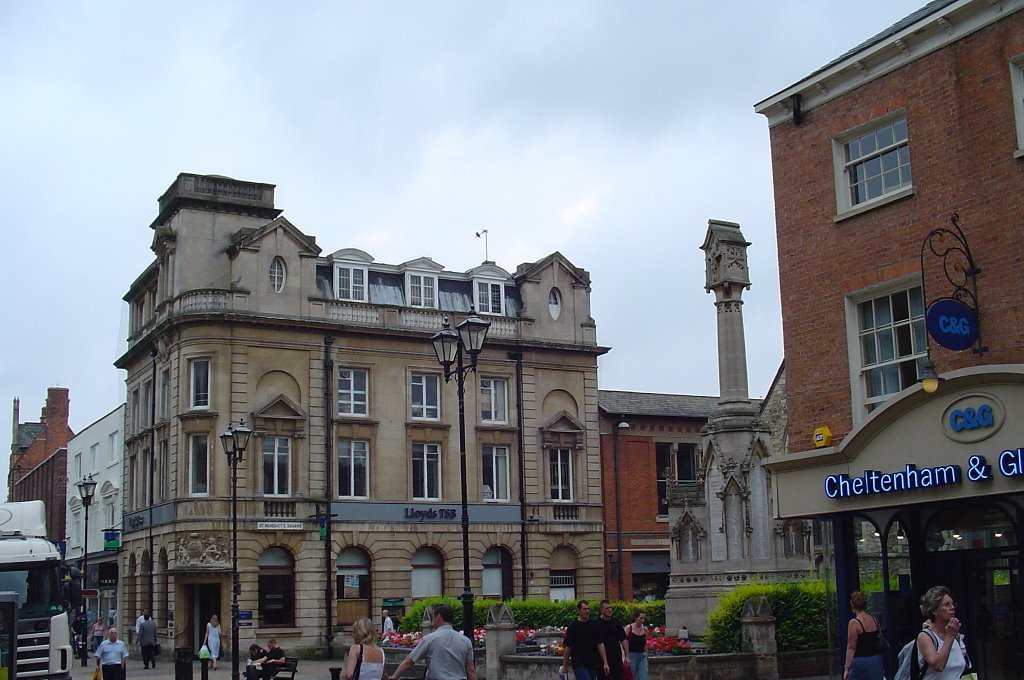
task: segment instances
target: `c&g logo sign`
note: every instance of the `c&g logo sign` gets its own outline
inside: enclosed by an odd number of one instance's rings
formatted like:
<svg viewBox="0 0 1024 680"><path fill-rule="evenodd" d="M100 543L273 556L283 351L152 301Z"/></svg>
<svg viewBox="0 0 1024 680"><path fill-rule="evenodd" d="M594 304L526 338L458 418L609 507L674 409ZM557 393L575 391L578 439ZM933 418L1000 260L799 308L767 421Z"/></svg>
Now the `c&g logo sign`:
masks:
<svg viewBox="0 0 1024 680"><path fill-rule="evenodd" d="M1005 407L994 395L979 393L962 397L948 405L942 414L942 427L945 435L950 439L959 443L972 443L984 440L996 433L1005 421Z"/></svg>

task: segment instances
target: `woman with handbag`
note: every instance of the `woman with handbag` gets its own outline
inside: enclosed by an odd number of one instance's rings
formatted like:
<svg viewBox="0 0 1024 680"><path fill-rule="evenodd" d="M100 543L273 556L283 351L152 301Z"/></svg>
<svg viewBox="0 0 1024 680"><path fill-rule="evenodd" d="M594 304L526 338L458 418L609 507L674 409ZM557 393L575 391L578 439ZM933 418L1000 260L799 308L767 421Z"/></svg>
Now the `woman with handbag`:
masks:
<svg viewBox="0 0 1024 680"><path fill-rule="evenodd" d="M220 655L221 649L221 629L218 616L215 613L207 624L204 638L203 645L207 646L211 661L211 670L217 670L217 661Z"/></svg>
<svg viewBox="0 0 1024 680"><path fill-rule="evenodd" d="M362 618L354 622L352 632L355 643L350 648L347 656L344 676L346 680L380 680L384 677L385 665L384 651L376 645L377 632L373 623L368 618Z"/></svg>
<svg viewBox="0 0 1024 680"><path fill-rule="evenodd" d="M850 604L854 614L848 625L846 658L843 680L883 680L884 672L880 641L885 640L881 636L881 629L878 619L867 611L867 595L860 590L851 594Z"/></svg>

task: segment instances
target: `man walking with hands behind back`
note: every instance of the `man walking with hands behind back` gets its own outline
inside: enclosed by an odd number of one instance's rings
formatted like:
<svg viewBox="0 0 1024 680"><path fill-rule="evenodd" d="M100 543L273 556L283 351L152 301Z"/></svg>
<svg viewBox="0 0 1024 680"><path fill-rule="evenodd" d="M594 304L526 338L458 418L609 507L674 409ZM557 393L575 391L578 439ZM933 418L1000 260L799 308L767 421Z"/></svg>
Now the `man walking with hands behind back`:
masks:
<svg viewBox="0 0 1024 680"><path fill-rule="evenodd" d="M603 680L624 680L624 664L628 663L628 650L624 625L612 615L612 606L609 600L605 599L600 602L600 617L598 621L599 639L604 646L610 672L606 671L599 676Z"/></svg>
<svg viewBox="0 0 1024 680"><path fill-rule="evenodd" d="M453 629L454 612L451 606L446 604L439 604L434 607L432 620L435 630L423 638L397 668L390 680L398 680L406 670L425 657L429 660L425 680L477 680L473 644L468 638Z"/></svg>

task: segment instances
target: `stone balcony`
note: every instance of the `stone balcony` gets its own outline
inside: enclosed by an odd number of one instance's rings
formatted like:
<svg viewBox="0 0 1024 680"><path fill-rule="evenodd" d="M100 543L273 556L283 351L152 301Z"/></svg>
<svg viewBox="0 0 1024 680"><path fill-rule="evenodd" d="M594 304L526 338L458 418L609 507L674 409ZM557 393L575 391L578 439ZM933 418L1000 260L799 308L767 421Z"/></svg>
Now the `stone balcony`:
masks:
<svg viewBox="0 0 1024 680"><path fill-rule="evenodd" d="M466 313L427 309L414 309L390 305L364 304L320 298L310 298L303 318L315 321L324 321L364 327L417 331L433 333L441 329L445 317L450 317L453 325L461 321ZM149 331L168 318L195 315L227 313L258 316L259 312L250 310L248 291L217 289L210 288L187 291L176 298L162 303L157 308L156 314L131 332L128 341L130 346L142 339ZM529 320L501 317L487 317L491 324L489 335L496 338L514 339L528 336L534 324Z"/></svg>

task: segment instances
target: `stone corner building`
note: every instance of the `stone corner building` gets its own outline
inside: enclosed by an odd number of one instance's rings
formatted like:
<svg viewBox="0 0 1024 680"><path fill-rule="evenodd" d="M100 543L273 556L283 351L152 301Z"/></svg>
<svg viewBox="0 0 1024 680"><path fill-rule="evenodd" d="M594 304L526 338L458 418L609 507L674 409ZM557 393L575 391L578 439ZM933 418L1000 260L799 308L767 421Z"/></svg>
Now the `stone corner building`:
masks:
<svg viewBox="0 0 1024 680"><path fill-rule="evenodd" d="M255 431L238 469L241 642L275 636L289 652L323 646L328 627L409 607L418 597L462 592L462 564L458 408L454 381L446 383L430 342L447 315L456 326L474 307L492 325L476 372L467 377L466 413L471 585L476 597L597 597L603 593L597 370L596 326L590 312L590 275L557 252L509 273L490 261L464 272L449 272L428 256L399 264L380 264L368 253L350 247L327 254L275 207L273 185L181 173L161 198L152 228L154 258L124 296L131 309L129 349L116 363L127 372L123 608L127 614L151 605L168 645L198 644L205 622L216 613L230 630L231 572L231 475L218 436L241 419ZM328 501L334 517L322 541L318 518Z"/></svg>

